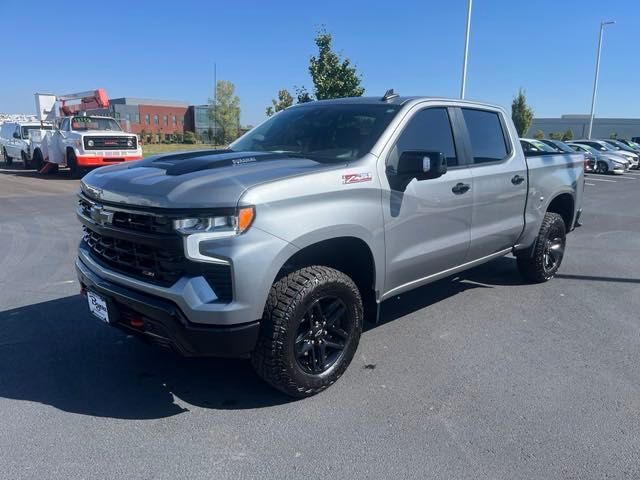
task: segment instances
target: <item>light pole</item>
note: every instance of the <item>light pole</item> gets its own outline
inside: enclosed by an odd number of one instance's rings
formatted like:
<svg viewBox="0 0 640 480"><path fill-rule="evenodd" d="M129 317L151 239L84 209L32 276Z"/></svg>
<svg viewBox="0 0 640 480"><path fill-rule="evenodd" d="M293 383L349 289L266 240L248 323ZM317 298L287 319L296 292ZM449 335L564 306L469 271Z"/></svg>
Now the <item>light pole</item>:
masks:
<svg viewBox="0 0 640 480"><path fill-rule="evenodd" d="M460 98L465 99L466 78L467 72L467 66L468 52L471 21L472 4L472 0L468 0L467 11L466 32L465 37L465 41L463 61L463 65L461 87Z"/></svg>
<svg viewBox="0 0 640 480"><path fill-rule="evenodd" d="M603 21L600 25L599 37L598 44L595 75L593 89L591 111L587 136L588 139L591 139L594 118L595 110L595 105L596 99L599 74L600 63L602 43L604 27L607 25L615 24L615 21Z"/></svg>

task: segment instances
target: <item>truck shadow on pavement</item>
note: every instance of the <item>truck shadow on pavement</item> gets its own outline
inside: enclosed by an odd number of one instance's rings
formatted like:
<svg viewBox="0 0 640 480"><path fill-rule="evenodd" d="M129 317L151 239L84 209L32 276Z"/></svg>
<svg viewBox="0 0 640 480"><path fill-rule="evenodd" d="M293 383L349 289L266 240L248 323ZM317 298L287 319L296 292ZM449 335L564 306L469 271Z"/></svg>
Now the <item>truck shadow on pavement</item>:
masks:
<svg viewBox="0 0 640 480"><path fill-rule="evenodd" d="M0 397L44 403L64 411L93 416L126 419L154 419L172 416L188 411L190 407L218 409L246 409L266 407L287 403L293 400L274 390L257 377L248 360L191 359L151 346L101 323L89 315L84 298L76 295L0 312ZM383 305L380 325L394 320L472 288L490 288L494 285L521 285L513 259L502 259L453 277L426 286L387 301ZM376 326L367 323L368 331Z"/></svg>
<svg viewBox="0 0 640 480"><path fill-rule="evenodd" d="M77 295L0 312L0 397L44 403L64 411L94 416L127 419L154 419L172 416L188 411L190 406L219 409L242 409L257 408L286 403L292 400L272 389L256 376L247 360L189 359L150 345L101 323L89 314L83 297Z"/></svg>

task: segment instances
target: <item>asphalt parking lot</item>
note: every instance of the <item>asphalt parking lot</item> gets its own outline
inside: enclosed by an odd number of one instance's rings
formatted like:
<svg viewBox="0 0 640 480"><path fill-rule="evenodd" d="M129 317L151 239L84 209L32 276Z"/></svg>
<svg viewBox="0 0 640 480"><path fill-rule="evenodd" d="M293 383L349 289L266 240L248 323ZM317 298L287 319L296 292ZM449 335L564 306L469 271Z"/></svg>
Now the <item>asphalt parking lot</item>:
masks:
<svg viewBox="0 0 640 480"><path fill-rule="evenodd" d="M133 339L90 318L72 267L81 228L74 217L76 182L63 173L41 179L18 165L0 172L0 479L151 478L155 479L268 478L639 479L640 473L640 172L614 176L590 175L587 180L582 228L569 236L566 256L558 277L544 285L527 285L521 281L512 258L505 258L391 300L383 306L383 323L365 332L352 366L335 386L313 398L294 402L269 388L256 377L246 361L186 360Z"/></svg>

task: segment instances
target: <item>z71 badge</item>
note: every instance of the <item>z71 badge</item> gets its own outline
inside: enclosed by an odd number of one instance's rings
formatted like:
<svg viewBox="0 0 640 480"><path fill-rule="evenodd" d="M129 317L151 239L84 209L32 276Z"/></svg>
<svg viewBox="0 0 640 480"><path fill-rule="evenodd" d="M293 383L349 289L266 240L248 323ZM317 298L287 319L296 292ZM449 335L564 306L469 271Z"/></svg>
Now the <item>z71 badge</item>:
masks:
<svg viewBox="0 0 640 480"><path fill-rule="evenodd" d="M342 184L349 184L365 182L371 181L372 177L371 173L362 173L348 174L342 175Z"/></svg>

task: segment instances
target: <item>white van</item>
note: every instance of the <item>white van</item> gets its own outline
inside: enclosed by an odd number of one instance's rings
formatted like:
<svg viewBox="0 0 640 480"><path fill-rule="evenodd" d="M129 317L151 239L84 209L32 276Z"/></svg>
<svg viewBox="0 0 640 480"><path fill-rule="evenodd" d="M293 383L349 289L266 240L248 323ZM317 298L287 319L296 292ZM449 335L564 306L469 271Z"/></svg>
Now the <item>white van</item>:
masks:
<svg viewBox="0 0 640 480"><path fill-rule="evenodd" d="M21 159L24 164L24 168L30 168L31 150L30 132L34 130L52 130L52 125L42 125L38 122L5 122L0 128L0 145L5 163L10 166L14 159Z"/></svg>

